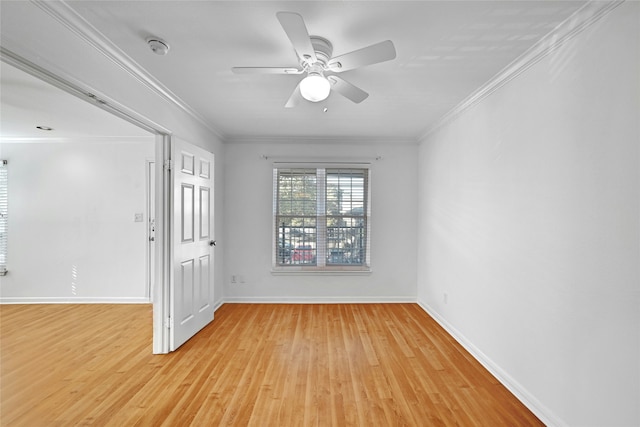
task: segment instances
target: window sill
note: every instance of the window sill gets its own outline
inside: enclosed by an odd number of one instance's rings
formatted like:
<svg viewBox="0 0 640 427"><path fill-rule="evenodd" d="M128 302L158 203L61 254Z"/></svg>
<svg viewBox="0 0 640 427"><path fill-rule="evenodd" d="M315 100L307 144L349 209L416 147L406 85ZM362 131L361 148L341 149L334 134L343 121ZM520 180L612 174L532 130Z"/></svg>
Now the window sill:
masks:
<svg viewBox="0 0 640 427"><path fill-rule="evenodd" d="M365 275L369 275L373 272L369 267L336 267L328 268L306 267L286 267L282 268L274 267L271 271L271 275L308 275L331 276L342 276Z"/></svg>

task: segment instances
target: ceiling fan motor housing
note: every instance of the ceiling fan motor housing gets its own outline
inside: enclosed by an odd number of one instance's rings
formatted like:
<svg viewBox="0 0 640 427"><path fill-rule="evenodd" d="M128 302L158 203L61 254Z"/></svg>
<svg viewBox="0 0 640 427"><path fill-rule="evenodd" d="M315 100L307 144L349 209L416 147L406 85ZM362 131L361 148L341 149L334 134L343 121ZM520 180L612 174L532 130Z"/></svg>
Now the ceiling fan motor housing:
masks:
<svg viewBox="0 0 640 427"><path fill-rule="evenodd" d="M320 62L323 68L326 68L327 65L332 56L333 47L330 41L322 37L318 36L310 36L310 40L315 52L318 62Z"/></svg>

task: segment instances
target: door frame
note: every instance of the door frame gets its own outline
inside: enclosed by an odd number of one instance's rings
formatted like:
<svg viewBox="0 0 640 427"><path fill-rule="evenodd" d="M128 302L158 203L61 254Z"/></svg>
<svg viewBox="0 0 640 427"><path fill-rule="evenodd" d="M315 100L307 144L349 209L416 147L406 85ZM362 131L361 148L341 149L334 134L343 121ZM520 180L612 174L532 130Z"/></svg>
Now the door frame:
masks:
<svg viewBox="0 0 640 427"><path fill-rule="evenodd" d="M170 173L171 155L171 138L169 134L157 134L156 139L156 160L155 164L156 182L155 202L156 214L156 221L155 282L152 288L153 320L153 354L165 354L170 352L169 321L170 310L171 258L172 254L170 245L171 227L171 177Z"/></svg>
<svg viewBox="0 0 640 427"><path fill-rule="evenodd" d="M153 158L147 158L145 162L146 198L145 214L147 231L146 258L146 298L150 303L153 290L155 271L155 198L156 177L155 166L155 157ZM154 221L153 228L151 221ZM155 151L155 141L154 143L154 153Z"/></svg>

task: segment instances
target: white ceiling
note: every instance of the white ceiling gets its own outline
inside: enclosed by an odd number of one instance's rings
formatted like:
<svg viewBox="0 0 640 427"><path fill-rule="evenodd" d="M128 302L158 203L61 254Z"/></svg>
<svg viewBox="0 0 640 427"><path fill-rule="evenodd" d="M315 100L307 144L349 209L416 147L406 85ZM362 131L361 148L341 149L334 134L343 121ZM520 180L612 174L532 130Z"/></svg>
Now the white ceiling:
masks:
<svg viewBox="0 0 640 427"><path fill-rule="evenodd" d="M127 138L151 137L151 134L132 124L112 114L10 65L0 61L0 134L3 139L27 142L45 140L60 140L98 138L108 137ZM54 129L50 131L39 130L36 126L46 126Z"/></svg>
<svg viewBox="0 0 640 427"><path fill-rule="evenodd" d="M583 5L582 1L231 1L67 1L69 5L141 67L198 113L225 138L306 136L313 137L404 138L417 140L436 122ZM298 12L304 17L309 33L325 37L334 44L334 57L390 38L398 51L396 60L341 73L342 77L371 94L363 103L357 105L333 92L326 101L317 104L306 102L294 109L285 109L284 105L302 75L233 75L230 68L236 66L297 66L296 54L276 17L278 11ZM172 47L166 57L153 54L144 41L149 36L161 37Z"/></svg>

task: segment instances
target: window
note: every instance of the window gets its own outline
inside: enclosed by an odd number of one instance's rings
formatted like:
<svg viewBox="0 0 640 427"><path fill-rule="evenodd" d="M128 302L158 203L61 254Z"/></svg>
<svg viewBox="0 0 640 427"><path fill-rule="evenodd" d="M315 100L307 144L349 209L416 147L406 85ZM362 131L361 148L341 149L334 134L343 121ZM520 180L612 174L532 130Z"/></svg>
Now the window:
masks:
<svg viewBox="0 0 640 427"><path fill-rule="evenodd" d="M320 168L298 167L275 167L274 175L274 265L278 270L345 271L353 270L358 271L367 270L369 265L369 169L360 167L332 167Z"/></svg>
<svg viewBox="0 0 640 427"><path fill-rule="evenodd" d="M8 230L8 177L7 160L0 160L0 275L5 275L7 271L7 252Z"/></svg>

